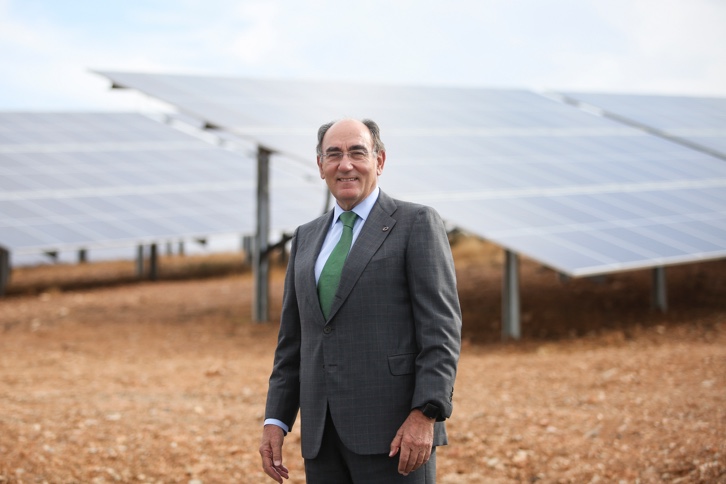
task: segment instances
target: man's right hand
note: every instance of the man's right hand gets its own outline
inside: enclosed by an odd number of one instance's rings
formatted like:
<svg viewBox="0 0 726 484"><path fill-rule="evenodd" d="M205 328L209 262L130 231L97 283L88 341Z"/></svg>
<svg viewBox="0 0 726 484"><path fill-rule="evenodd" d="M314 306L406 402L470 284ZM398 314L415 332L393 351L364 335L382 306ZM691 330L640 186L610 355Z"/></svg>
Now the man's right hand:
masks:
<svg viewBox="0 0 726 484"><path fill-rule="evenodd" d="M281 484L284 479L289 479L289 471L282 463L282 448L284 437L284 433L283 429L273 424L268 424L263 427L263 433L259 451L262 458L262 466L266 474L276 481Z"/></svg>

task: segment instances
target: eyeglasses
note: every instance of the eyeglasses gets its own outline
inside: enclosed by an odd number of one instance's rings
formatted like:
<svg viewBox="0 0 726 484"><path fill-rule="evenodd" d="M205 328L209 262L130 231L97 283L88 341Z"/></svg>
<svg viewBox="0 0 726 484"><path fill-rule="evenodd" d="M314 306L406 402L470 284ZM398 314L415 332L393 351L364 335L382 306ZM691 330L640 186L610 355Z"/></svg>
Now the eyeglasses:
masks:
<svg viewBox="0 0 726 484"><path fill-rule="evenodd" d="M322 159L326 160L330 162L341 162L346 154L352 162L356 162L363 161L367 159L369 154L368 151L362 149L360 150L352 150L347 152L339 151L334 151L326 153L320 155Z"/></svg>

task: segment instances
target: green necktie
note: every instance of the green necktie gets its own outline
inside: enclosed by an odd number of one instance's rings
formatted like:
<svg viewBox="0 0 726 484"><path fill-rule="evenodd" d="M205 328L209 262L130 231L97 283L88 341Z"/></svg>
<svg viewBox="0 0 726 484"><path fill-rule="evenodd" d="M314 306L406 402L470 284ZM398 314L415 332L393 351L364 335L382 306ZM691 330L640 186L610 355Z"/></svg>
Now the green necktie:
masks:
<svg viewBox="0 0 726 484"><path fill-rule="evenodd" d="M353 226L357 217L356 213L350 211L340 213L339 217L344 226L342 234L340 239L328 258L319 277L318 284L318 293L321 308L326 319L327 319L340 279L343 266L346 259L352 243L353 233Z"/></svg>

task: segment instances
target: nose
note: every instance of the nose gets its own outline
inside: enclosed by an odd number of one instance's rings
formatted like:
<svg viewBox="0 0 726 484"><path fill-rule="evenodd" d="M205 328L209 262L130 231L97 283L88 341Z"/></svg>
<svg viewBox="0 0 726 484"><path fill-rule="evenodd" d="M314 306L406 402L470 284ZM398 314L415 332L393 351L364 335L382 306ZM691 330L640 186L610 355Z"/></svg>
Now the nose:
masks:
<svg viewBox="0 0 726 484"><path fill-rule="evenodd" d="M339 163L338 168L341 171L350 171L353 167L353 163L350 157L346 154L343 158Z"/></svg>

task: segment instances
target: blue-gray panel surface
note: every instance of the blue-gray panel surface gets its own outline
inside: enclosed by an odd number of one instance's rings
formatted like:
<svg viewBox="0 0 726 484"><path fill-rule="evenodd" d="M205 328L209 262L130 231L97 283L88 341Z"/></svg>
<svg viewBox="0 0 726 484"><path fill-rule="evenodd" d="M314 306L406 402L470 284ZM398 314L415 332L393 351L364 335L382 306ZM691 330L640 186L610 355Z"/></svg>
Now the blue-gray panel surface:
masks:
<svg viewBox="0 0 726 484"><path fill-rule="evenodd" d="M571 275L579 276L726 257L726 164L717 157L623 123L529 91L409 86L393 86L327 82L297 82L152 74L104 72L115 85L132 88L173 104L185 114L313 165L316 129L324 122L345 117L370 117L379 123L387 150L387 162L379 185L394 196L435 206L447 221ZM682 231L693 236L679 240L677 234Z"/></svg>
<svg viewBox="0 0 726 484"><path fill-rule="evenodd" d="M632 121L645 127L657 130L669 136L686 140L715 151L726 157L726 98L708 97L598 93L568 92L563 94L574 102L585 103L627 121Z"/></svg>
<svg viewBox="0 0 726 484"><path fill-rule="evenodd" d="M256 164L254 146L241 150L228 149L201 139L205 134L194 136L139 114L121 113L0 113L0 244L15 253L23 253L197 238L221 234L251 234L255 232ZM286 232L321 212L324 189L314 166L304 166L298 161L278 156L271 175L271 229Z"/></svg>

